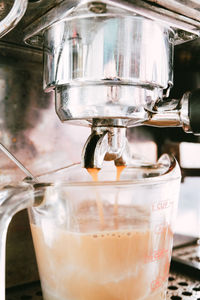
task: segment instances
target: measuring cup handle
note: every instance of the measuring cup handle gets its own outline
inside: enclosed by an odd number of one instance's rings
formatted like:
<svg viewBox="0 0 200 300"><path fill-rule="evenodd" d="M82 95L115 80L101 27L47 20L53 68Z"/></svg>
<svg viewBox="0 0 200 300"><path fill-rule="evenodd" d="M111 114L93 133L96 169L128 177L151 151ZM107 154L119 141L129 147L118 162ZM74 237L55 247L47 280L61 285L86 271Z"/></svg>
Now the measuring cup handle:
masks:
<svg viewBox="0 0 200 300"><path fill-rule="evenodd" d="M7 230L10 222L13 216L19 211L32 206L34 202L33 187L29 185L21 185L17 186L9 186L5 187L0 190L0 299L5 300L5 256L6 242Z"/></svg>
<svg viewBox="0 0 200 300"><path fill-rule="evenodd" d="M28 4L28 0L15 0L15 1L12 8L8 14L0 23L0 38L1 38L16 26L21 19L25 13Z"/></svg>

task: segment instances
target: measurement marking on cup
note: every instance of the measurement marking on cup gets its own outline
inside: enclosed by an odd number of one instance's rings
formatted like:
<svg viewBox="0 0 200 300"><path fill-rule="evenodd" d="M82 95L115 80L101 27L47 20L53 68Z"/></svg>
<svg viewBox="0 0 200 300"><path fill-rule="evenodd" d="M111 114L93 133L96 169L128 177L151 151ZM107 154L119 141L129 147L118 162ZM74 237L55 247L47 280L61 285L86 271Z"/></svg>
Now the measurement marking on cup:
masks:
<svg viewBox="0 0 200 300"><path fill-rule="evenodd" d="M166 249L164 248L162 249L156 250L154 251L150 254L145 257L145 263L148 263L157 261L165 257L169 254L170 254L170 249Z"/></svg>
<svg viewBox="0 0 200 300"><path fill-rule="evenodd" d="M165 282L165 281L167 277L166 276L164 277L158 277L155 281L154 279L151 283L151 290L153 291L162 286L163 282Z"/></svg>
<svg viewBox="0 0 200 300"><path fill-rule="evenodd" d="M160 288L167 279L168 277L168 271L167 274L163 276L161 276L157 278L151 282L151 290L153 291L157 289L158 288Z"/></svg>
<svg viewBox="0 0 200 300"><path fill-rule="evenodd" d="M156 234L161 234L165 232L169 229L169 224L167 223L163 223L165 224L156 224L154 230L152 231Z"/></svg>
<svg viewBox="0 0 200 300"><path fill-rule="evenodd" d="M170 266L170 262L168 261L167 261L164 268L163 275L159 276L154 280L151 283L151 289L152 291L156 290L156 289L161 287L163 284L168 278L169 270Z"/></svg>
<svg viewBox="0 0 200 300"><path fill-rule="evenodd" d="M154 201L152 205L152 211L157 211L167 209L172 206L173 206L173 202L174 203L171 199L166 199L162 201L157 202L159 201Z"/></svg>

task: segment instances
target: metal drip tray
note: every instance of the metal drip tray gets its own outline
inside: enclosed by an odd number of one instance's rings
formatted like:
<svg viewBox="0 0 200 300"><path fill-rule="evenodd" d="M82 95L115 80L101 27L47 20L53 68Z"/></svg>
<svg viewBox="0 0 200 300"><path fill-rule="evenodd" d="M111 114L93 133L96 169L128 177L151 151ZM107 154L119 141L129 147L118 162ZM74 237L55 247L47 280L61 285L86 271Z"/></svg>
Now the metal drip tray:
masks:
<svg viewBox="0 0 200 300"><path fill-rule="evenodd" d="M167 300L200 300L200 280L194 280L188 277L183 276L176 273L170 273L168 285L167 298ZM39 282L35 282L33 283L8 289L7 291L6 300L42 300L42 294Z"/></svg>
<svg viewBox="0 0 200 300"><path fill-rule="evenodd" d="M167 300L187 300L185 299L192 300L200 300L200 280L194 280L188 277L175 273L171 273L168 280Z"/></svg>
<svg viewBox="0 0 200 300"><path fill-rule="evenodd" d="M182 236L182 239L186 239L181 242L181 236L175 238L177 245L174 246L172 257L172 264L173 270L177 270L182 274L186 274L187 276L191 276L196 278L199 279L200 277L200 240L196 239L190 237ZM180 241L180 243L177 242Z"/></svg>
<svg viewBox="0 0 200 300"><path fill-rule="evenodd" d="M199 269L200 269L200 245L196 243L196 244L179 248L173 250L173 255L174 259L177 258L178 258L183 261L184 261L190 265L195 267Z"/></svg>

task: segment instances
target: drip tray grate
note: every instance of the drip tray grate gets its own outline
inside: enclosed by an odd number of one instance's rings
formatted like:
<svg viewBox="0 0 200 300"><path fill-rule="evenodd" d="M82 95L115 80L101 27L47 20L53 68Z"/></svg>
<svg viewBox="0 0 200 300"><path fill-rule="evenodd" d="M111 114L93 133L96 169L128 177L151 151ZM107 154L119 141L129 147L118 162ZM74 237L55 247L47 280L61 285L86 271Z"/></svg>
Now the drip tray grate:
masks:
<svg viewBox="0 0 200 300"><path fill-rule="evenodd" d="M185 299L192 300L200 300L200 280L195 280L180 274L175 273L171 273L168 280L167 300L187 300Z"/></svg>
<svg viewBox="0 0 200 300"><path fill-rule="evenodd" d="M168 285L167 298L167 300L200 300L200 280L194 280L188 277L174 273L170 273ZM33 283L8 289L7 292L6 300L43 300L39 282L35 282Z"/></svg>

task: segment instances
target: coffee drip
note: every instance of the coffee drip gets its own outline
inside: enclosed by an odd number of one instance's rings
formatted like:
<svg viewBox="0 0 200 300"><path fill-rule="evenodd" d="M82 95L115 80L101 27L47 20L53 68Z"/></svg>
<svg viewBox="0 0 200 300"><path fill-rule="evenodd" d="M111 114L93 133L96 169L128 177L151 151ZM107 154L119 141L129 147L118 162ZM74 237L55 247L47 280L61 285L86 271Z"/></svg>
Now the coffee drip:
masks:
<svg viewBox="0 0 200 300"><path fill-rule="evenodd" d="M103 209L101 198L101 196L98 191L98 187L95 192L96 192L96 202L98 210L100 225L101 223L101 229L103 230L105 227L105 223ZM117 231L118 227L117 225L118 211L118 194L116 194L115 197L115 201L113 209L113 212L115 220L115 228ZM98 169L92 168L88 168L87 170L90 175L91 175L92 179L94 182L98 182L98 174L100 170ZM116 166L116 181L119 181L120 179L121 174L123 171L125 167L126 166Z"/></svg>

